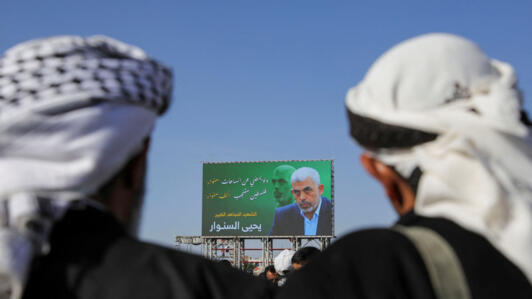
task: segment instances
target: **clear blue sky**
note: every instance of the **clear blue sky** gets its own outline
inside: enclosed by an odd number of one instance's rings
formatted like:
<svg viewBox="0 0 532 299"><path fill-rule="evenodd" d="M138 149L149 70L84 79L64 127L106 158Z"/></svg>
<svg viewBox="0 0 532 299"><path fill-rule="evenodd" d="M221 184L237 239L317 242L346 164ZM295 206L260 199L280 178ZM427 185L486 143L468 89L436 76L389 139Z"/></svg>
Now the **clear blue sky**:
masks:
<svg viewBox="0 0 532 299"><path fill-rule="evenodd" d="M358 158L361 152L349 138L343 101L346 91L361 79L373 61L388 48L406 38L429 32L448 32L458 34L474 40L492 57L511 63L516 68L525 97L532 93L532 1L211 1L29 1L4 1L0 13L0 47L2 51L19 42L34 38L62 34L90 35L103 34L137 45L173 68L175 77L174 102L169 112L158 123L152 143L146 204L141 233L141 238L172 246L174 235L199 235L201 230L201 197L202 161L243 161L335 158L336 233L341 235L358 228L392 223L396 218L379 185L368 177L359 165ZM532 107L528 96L527 110Z"/></svg>

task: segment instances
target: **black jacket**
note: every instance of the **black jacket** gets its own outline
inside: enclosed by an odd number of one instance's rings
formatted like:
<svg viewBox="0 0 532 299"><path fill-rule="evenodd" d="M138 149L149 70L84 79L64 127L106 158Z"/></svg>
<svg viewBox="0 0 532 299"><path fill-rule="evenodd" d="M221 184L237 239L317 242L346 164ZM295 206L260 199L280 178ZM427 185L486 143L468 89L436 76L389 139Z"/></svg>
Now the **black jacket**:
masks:
<svg viewBox="0 0 532 299"><path fill-rule="evenodd" d="M300 215L300 210L296 203L294 203L289 205L282 207L276 209L271 229L269 235L276 236L304 235L304 218ZM332 235L332 204L330 200L324 197L321 197L321 205L316 233L316 235Z"/></svg>
<svg viewBox="0 0 532 299"><path fill-rule="evenodd" d="M429 299L435 297L427 271L421 258L411 241L397 231L386 229L369 229L352 233L340 239L332 245L321 255L300 270L295 272L287 281L286 287L281 290L278 298L389 298ZM421 217L414 214L409 214L399 219L399 224L407 226L420 226L432 229L443 237L455 251L466 277L472 298L532 298L532 287L523 273L484 238L477 234L469 231L446 219Z"/></svg>
<svg viewBox="0 0 532 299"><path fill-rule="evenodd" d="M91 207L78 210L69 210L61 221L56 224L51 235L51 252L47 255L34 260L24 294L24 298L96 298L100 299L111 298L115 299L120 298L268 298L272 296L272 286L266 281L252 276L228 266L209 261L199 256L184 253L179 251L141 242L128 236L120 224L110 215Z"/></svg>

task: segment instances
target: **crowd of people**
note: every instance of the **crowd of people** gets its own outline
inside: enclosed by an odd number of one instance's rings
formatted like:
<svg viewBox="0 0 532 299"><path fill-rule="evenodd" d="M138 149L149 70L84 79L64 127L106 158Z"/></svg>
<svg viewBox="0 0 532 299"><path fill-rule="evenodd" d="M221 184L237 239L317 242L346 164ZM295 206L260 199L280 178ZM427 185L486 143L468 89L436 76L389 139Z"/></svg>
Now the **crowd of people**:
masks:
<svg viewBox="0 0 532 299"><path fill-rule="evenodd" d="M265 267L257 267L256 269L263 271L254 271L253 274L270 281L273 285L282 286L293 272L300 269L321 252L318 248L311 246L306 246L295 251L287 249L277 256L273 265L269 265Z"/></svg>
<svg viewBox="0 0 532 299"><path fill-rule="evenodd" d="M144 190L146 164L151 132L158 116L166 112L171 102L172 72L139 48L102 36L87 37L63 36L29 41L8 49L0 61L0 298L363 298L532 298L532 144L530 128L514 69L509 64L490 58L473 42L451 34L428 34L402 42L385 53L374 63L361 82L347 92L346 103L351 136L365 150L360 163L382 185L400 218L393 227L360 230L341 238L321 253L308 246L291 255L289 268L265 267L263 278L252 276L226 265L197 256L139 241L136 237ZM279 206L290 204L290 200L279 195Z"/></svg>

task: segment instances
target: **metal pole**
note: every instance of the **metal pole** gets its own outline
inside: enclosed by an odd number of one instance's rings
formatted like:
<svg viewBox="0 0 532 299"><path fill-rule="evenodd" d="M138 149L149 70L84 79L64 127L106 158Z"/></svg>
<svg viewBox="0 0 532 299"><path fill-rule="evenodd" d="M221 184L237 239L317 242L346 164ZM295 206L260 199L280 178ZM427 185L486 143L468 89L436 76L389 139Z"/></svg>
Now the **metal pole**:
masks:
<svg viewBox="0 0 532 299"><path fill-rule="evenodd" d="M268 265L267 262L267 238L261 238L262 256L261 254L262 265L264 268Z"/></svg>
<svg viewBox="0 0 532 299"><path fill-rule="evenodd" d="M245 239L241 238L238 239L239 245L239 250L240 254L241 264L239 267L239 269L244 270L245 260Z"/></svg>
<svg viewBox="0 0 532 299"><path fill-rule="evenodd" d="M241 267L241 261L239 243L237 240L237 237L236 237L231 240L232 244L233 252L233 266L236 268L240 269Z"/></svg>
<svg viewBox="0 0 532 299"><path fill-rule="evenodd" d="M207 246L206 239L202 237L201 240L202 240L201 245L203 248L202 247L203 254L206 258L207 256Z"/></svg>
<svg viewBox="0 0 532 299"><path fill-rule="evenodd" d="M205 239L206 253L206 257L209 259L211 259L211 246L212 248L211 240L212 239L209 238Z"/></svg>
<svg viewBox="0 0 532 299"><path fill-rule="evenodd" d="M325 238L320 238L320 248L322 251L326 249L330 244L330 237L323 237Z"/></svg>
<svg viewBox="0 0 532 299"><path fill-rule="evenodd" d="M273 263L273 239L269 237L268 236L267 243L267 249L268 253L267 257L268 257L267 261L267 265L272 265Z"/></svg>

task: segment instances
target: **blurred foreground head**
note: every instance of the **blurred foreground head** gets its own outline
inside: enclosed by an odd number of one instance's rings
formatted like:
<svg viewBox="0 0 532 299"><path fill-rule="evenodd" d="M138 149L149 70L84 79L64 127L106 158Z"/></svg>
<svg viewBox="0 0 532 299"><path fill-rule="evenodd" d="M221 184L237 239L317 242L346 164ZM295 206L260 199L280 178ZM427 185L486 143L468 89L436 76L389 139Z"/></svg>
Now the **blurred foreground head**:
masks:
<svg viewBox="0 0 532 299"><path fill-rule="evenodd" d="M466 228L482 235L523 270L532 282L532 160L532 151L528 119L522 108L522 100L514 70L509 64L488 57L479 47L469 40L449 34L427 34L402 42L385 53L374 63L362 81L348 92L346 101L352 136L366 151L361 160L367 171L381 182L397 211L402 214L412 211L423 216L448 218Z"/></svg>
<svg viewBox="0 0 532 299"><path fill-rule="evenodd" d="M11 293L12 298L19 296L24 284L29 262L35 254L46 253L48 234L53 223L62 216L71 203L98 205L93 198L107 206L124 224L134 226L138 219L143 187L146 154L149 138L157 116L165 112L170 103L172 79L170 70L149 57L140 49L104 36L84 38L75 36L61 36L22 43L8 50L0 60L0 179L0 223L0 292Z"/></svg>
<svg viewBox="0 0 532 299"><path fill-rule="evenodd" d="M294 270L298 270L305 266L309 261L318 256L321 252L318 248L310 246L306 246L299 249L295 252L291 259L292 266Z"/></svg>

